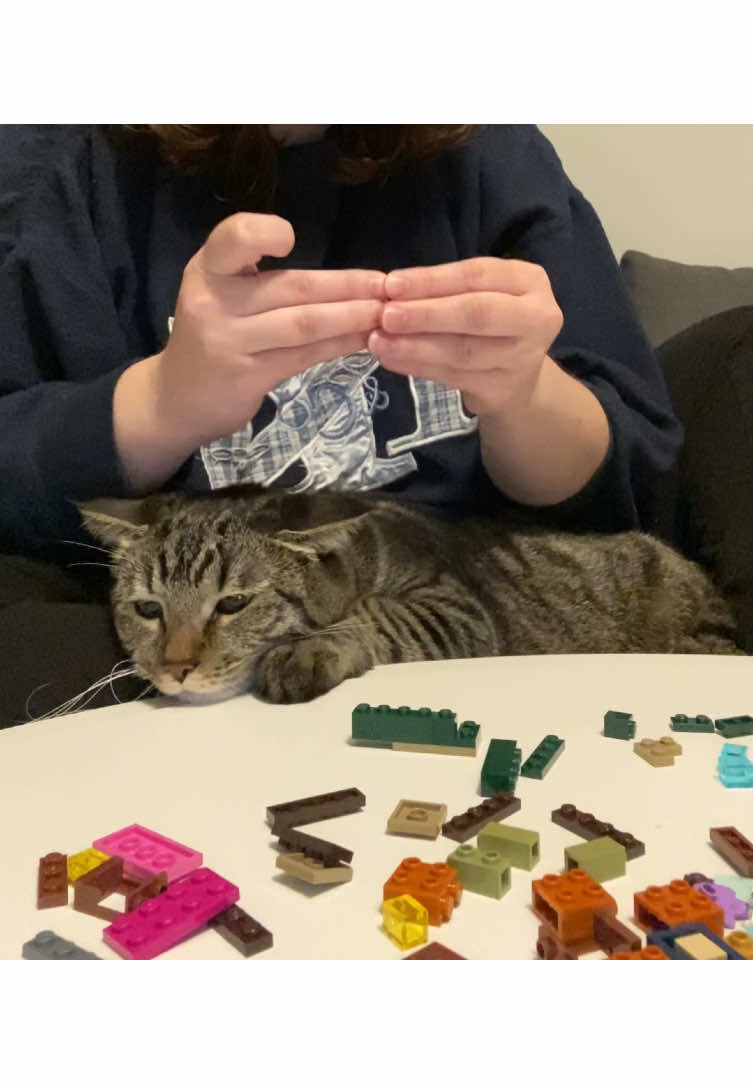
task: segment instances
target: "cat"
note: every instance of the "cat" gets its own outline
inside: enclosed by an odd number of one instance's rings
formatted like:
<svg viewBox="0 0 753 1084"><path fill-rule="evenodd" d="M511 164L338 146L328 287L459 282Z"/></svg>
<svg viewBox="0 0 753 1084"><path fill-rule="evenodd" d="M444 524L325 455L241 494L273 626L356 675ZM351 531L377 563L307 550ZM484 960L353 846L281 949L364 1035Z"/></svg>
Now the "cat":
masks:
<svg viewBox="0 0 753 1084"><path fill-rule="evenodd" d="M248 486L199 496L161 495L133 501L102 499L80 506L85 528L111 551L113 615L118 635L139 673L164 694L191 701L216 700L249 690L277 704L307 701L379 664L450 658L547 653L742 653L734 643L735 624L728 607L704 571L655 538L637 531L614 534L574 534L482 517L447 520L397 501L328 492L294 494Z"/></svg>

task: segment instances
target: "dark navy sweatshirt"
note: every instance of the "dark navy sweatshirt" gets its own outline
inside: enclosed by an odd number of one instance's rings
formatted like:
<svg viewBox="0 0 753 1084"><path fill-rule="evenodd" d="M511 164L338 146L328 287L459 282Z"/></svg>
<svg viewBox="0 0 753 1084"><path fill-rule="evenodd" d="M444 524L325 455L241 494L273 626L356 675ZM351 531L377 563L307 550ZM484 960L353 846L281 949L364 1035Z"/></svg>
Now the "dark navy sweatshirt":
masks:
<svg viewBox="0 0 753 1084"><path fill-rule="evenodd" d="M183 269L218 222L236 210L194 179L176 178L163 169L151 144L138 151L112 141L104 130L90 126L0 126L0 550L51 553L60 539L82 538L73 501L128 494L113 437L112 399L115 383L128 364L159 351L167 341ZM549 354L595 393L608 416L611 434L607 459L583 491L539 516L565 528L610 531L646 526L655 482L674 460L682 439L659 368L621 279L620 273L594 209L568 179L551 145L535 126L481 126L467 142L433 159L399 170L385 183L337 184L330 179L337 151L332 129L321 142L281 149L275 211L292 222L297 241L291 256L261 266L392 269L489 255L531 261L546 269L565 323ZM318 365L277 387L242 431L198 449L164 489L206 490L249 481L307 491L322 488L377 490L451 514L465 510L517 508L494 488L481 463L477 420L465 410L459 393L434 383L390 373L366 351Z"/></svg>

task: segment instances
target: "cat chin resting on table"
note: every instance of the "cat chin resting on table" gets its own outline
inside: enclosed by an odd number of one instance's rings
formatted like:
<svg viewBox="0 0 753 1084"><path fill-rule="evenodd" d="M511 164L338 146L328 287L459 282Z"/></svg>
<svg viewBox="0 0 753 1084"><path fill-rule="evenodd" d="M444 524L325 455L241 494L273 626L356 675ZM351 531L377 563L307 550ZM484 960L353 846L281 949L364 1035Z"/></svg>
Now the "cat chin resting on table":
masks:
<svg viewBox="0 0 753 1084"><path fill-rule="evenodd" d="M278 704L306 701L379 664L495 655L622 652L743 654L734 644L734 620L706 573L659 541L638 531L610 535L572 534L483 517L448 521L399 502L336 493L292 494L249 486L200 496L162 495L131 501L102 499L80 506L87 530L110 550L113 576L112 605L117 632L137 671L165 695L192 702L220 699L250 690Z"/></svg>

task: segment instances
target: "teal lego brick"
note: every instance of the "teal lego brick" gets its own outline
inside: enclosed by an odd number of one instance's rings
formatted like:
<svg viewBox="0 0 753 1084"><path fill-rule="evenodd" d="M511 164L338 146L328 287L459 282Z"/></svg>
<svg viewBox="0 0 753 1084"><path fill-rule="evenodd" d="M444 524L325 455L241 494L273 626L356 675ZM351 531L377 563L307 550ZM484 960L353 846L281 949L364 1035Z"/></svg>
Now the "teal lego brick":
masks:
<svg viewBox="0 0 753 1084"><path fill-rule="evenodd" d="M554 735L547 735L539 744L523 764L520 770L520 776L542 780L564 750L565 741Z"/></svg>
<svg viewBox="0 0 753 1084"><path fill-rule="evenodd" d="M564 852L565 872L577 868L581 869L599 883L625 875L627 858L625 848L609 837L601 837L584 843L567 847Z"/></svg>
<svg viewBox="0 0 753 1084"><path fill-rule="evenodd" d="M457 871L458 879L466 890L500 900L509 890L511 884L510 871L510 864L498 851L483 851L469 844L462 844L447 857L447 864Z"/></svg>
<svg viewBox="0 0 753 1084"><path fill-rule="evenodd" d="M747 746L725 742L717 762L717 773L720 781L726 788L753 788L753 763L747 758Z"/></svg>
<svg viewBox="0 0 753 1084"><path fill-rule="evenodd" d="M749 715L741 715L743 716L732 717L715 720L714 725L717 732L726 739L753 735L753 717Z"/></svg>
<svg viewBox="0 0 753 1084"><path fill-rule="evenodd" d="M694 717L689 717L684 714L676 714L671 717L670 727L673 731L687 733L714 733L714 725L712 721L708 716L702 715L698 715Z"/></svg>
<svg viewBox="0 0 753 1084"><path fill-rule="evenodd" d="M529 871L533 869L540 859L540 838L538 832L495 823L491 823L480 831L477 838L478 849L483 852L490 851L497 852L514 867Z"/></svg>
<svg viewBox="0 0 753 1084"><path fill-rule="evenodd" d="M459 749L475 750L477 738L480 728L474 721L466 721L458 724L455 712L445 708L435 711L425 707L414 709L404 706L393 708L387 705L375 707L368 704L360 704L352 711L352 740L390 744L441 745Z"/></svg>
<svg viewBox="0 0 753 1084"><path fill-rule="evenodd" d="M481 794L485 797L490 797L503 792L514 792L520 770L521 758L521 750L514 740L491 739L482 769L481 776Z"/></svg>
<svg viewBox="0 0 753 1084"><path fill-rule="evenodd" d="M603 735L606 737L615 738L623 740L630 740L635 736L636 728L636 724L632 717L631 713L610 710L605 713Z"/></svg>

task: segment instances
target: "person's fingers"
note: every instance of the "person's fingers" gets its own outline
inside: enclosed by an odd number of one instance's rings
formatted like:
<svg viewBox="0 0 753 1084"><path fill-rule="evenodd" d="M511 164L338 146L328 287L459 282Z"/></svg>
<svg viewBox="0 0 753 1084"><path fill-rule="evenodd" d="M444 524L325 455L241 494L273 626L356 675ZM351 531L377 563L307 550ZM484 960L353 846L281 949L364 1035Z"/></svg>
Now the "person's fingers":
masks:
<svg viewBox="0 0 753 1084"><path fill-rule="evenodd" d="M377 330L368 337L369 348L380 360L385 367L401 373L421 376L438 367L489 373L494 370L515 365L520 355L522 339L516 338L485 338L477 336L448 334L426 335L387 336Z"/></svg>
<svg viewBox="0 0 753 1084"><path fill-rule="evenodd" d="M454 294L492 291L520 295L549 285L549 280L544 268L524 261L491 257L477 257L456 262L426 267L416 267L391 271L386 278L386 294L388 298L407 299L448 296Z"/></svg>
<svg viewBox="0 0 753 1084"><path fill-rule="evenodd" d="M228 329L228 347L233 353L253 355L269 350L298 347L348 335L371 331L379 325L382 302L372 301L351 301L278 309L248 317L233 320Z"/></svg>
<svg viewBox="0 0 753 1084"><path fill-rule="evenodd" d="M253 363L255 371L268 371L275 385L318 364L361 351L365 349L368 332L352 334L339 336L304 346L271 350L259 353L254 356Z"/></svg>
<svg viewBox="0 0 753 1084"><path fill-rule="evenodd" d="M232 275L213 278L210 290L226 312L239 316L248 316L277 309L352 300L383 300L385 274L378 272L358 269L340 270L306 270L285 269L260 272L254 276Z"/></svg>
<svg viewBox="0 0 753 1084"><path fill-rule="evenodd" d="M479 292L452 296L400 302L387 302L382 313L382 328L392 335L408 335L418 333L466 334L490 337L517 336L526 334L534 330L539 309L526 303L526 299L502 293Z"/></svg>
<svg viewBox="0 0 753 1084"><path fill-rule="evenodd" d="M255 272L257 263L265 256L282 257L287 256L294 247L295 237L291 224L284 219L274 215L239 213L224 219L212 232L198 254L198 266L206 276L229 276Z"/></svg>

